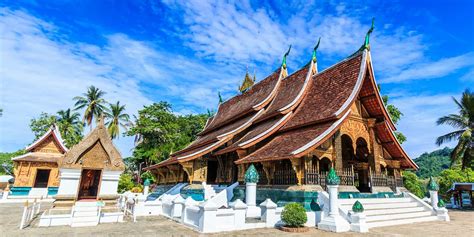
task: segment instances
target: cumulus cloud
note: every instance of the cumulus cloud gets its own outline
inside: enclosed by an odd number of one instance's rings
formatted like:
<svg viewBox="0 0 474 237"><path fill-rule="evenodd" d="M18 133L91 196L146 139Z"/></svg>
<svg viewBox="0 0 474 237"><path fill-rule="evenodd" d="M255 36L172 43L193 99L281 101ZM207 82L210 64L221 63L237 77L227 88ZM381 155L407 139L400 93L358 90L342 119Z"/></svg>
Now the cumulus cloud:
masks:
<svg viewBox="0 0 474 237"><path fill-rule="evenodd" d="M402 111L404 115L397 126L398 130L405 134L408 139L403 145L410 157L415 158L425 152L428 152L439 148L435 143L436 137L440 136L452 131L452 128L448 126L436 126L436 121L439 117L456 112L456 107L452 99L452 96L458 97L461 93L457 93L456 95L444 94L432 94L410 95L402 97L394 97L394 99L389 102L392 103ZM456 143L452 142L444 145L448 146L454 146Z"/></svg>

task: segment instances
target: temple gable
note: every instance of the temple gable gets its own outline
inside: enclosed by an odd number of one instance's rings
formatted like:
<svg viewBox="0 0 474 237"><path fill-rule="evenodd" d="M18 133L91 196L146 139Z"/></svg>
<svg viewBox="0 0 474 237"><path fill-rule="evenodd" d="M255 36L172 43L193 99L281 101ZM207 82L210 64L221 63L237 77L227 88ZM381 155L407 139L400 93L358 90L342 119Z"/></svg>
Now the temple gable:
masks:
<svg viewBox="0 0 474 237"><path fill-rule="evenodd" d="M80 156L76 162L77 163L82 164L82 167L87 168L96 168L101 169L111 162L109 155L108 155L100 141L97 141L96 143L87 150Z"/></svg>

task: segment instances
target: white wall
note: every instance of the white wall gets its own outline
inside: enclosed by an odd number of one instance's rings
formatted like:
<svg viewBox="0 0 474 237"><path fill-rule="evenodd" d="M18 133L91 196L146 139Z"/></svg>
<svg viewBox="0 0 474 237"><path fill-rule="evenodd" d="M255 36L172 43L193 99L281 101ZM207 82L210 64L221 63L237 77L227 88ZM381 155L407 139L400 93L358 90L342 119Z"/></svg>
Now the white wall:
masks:
<svg viewBox="0 0 474 237"><path fill-rule="evenodd" d="M80 180L81 173L81 169L60 169L60 183L57 195L77 195L78 188Z"/></svg>
<svg viewBox="0 0 474 237"><path fill-rule="evenodd" d="M118 184L119 179L122 172L120 171L108 171L104 170L103 172L102 170L102 178L100 186L99 195L112 195L117 194Z"/></svg>

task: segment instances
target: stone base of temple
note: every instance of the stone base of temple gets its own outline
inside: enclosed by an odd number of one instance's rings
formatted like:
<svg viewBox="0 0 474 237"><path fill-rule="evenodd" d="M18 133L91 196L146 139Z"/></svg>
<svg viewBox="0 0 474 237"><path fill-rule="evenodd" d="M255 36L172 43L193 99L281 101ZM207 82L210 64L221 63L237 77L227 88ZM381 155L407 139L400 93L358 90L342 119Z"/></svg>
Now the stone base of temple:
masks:
<svg viewBox="0 0 474 237"><path fill-rule="evenodd" d="M246 217L247 218L257 218L261 216L261 208L256 206L247 206Z"/></svg>
<svg viewBox="0 0 474 237"><path fill-rule="evenodd" d="M319 229L332 232L346 232L350 230L350 225L343 217L339 216L326 216L328 217L324 217L322 221L318 224L318 229Z"/></svg>

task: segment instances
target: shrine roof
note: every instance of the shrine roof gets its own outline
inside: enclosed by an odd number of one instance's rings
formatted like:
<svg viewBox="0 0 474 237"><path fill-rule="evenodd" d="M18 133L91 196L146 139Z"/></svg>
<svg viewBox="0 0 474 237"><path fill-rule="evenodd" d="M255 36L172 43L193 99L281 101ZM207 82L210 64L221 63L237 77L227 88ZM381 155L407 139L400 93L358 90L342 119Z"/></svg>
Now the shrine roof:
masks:
<svg viewBox="0 0 474 237"><path fill-rule="evenodd" d="M305 96L295 112L294 116L283 126L282 130L288 130L307 125L314 124L329 119L337 118L343 112L348 109L356 97L362 83L366 64L365 62L366 50L333 66L313 76L312 81Z"/></svg>
<svg viewBox="0 0 474 237"><path fill-rule="evenodd" d="M38 162L48 162L57 163L58 160L64 157L64 154L57 153L37 152L30 152L23 155L12 158L12 161L19 161Z"/></svg>
<svg viewBox="0 0 474 237"><path fill-rule="evenodd" d="M263 80L252 86L249 90L226 101L220 104L217 112L212 120L209 124L200 134L205 134L211 132L211 131L230 123L243 116L254 111L258 111L268 104L274 96L282 78L281 71L281 67Z"/></svg>

